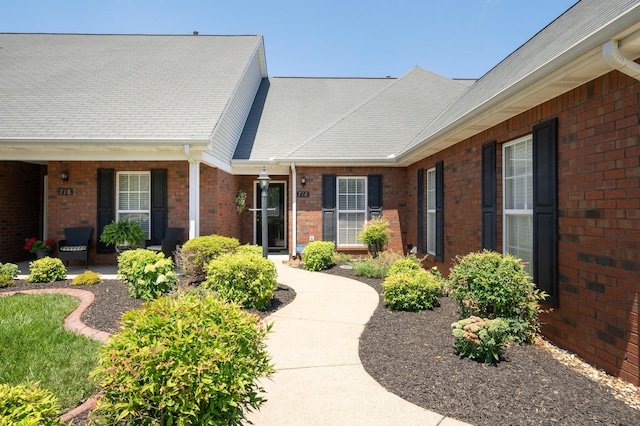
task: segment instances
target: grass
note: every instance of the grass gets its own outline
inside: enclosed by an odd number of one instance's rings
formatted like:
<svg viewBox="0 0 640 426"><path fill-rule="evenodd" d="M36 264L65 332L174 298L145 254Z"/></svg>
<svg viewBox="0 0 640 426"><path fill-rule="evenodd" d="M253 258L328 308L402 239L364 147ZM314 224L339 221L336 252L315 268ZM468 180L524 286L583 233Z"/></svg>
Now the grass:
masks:
<svg viewBox="0 0 640 426"><path fill-rule="evenodd" d="M65 317L77 307L79 301L69 296L58 294L36 294L0 297L0 382L12 385L40 382L40 387L51 390L59 399L61 406L66 409L73 408L93 394L97 388L87 375L97 363L99 342L64 330L62 325Z"/></svg>

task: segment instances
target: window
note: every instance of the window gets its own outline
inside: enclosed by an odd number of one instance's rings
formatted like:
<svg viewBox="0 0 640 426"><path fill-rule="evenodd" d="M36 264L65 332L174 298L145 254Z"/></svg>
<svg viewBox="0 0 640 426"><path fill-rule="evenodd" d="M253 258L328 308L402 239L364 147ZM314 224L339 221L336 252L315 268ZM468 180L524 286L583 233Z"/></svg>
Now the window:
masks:
<svg viewBox="0 0 640 426"><path fill-rule="evenodd" d="M427 171L427 192L426 196L427 202L427 254L436 255L436 229L437 225L436 220L436 169L432 168Z"/></svg>
<svg viewBox="0 0 640 426"><path fill-rule="evenodd" d="M366 219L367 209L366 177L337 177L337 191L338 195L337 212L337 244L340 246L351 246L362 245L357 239L357 235L362 229Z"/></svg>
<svg viewBox="0 0 640 426"><path fill-rule="evenodd" d="M531 135L504 145L503 152L503 169L504 207L504 252L512 254L526 262L526 270L531 273L533 257L533 164L532 160L533 154L533 145Z"/></svg>
<svg viewBox="0 0 640 426"><path fill-rule="evenodd" d="M116 220L135 220L139 222L145 234L145 239L150 239L150 201L151 197L150 184L150 172L117 172L117 193Z"/></svg>

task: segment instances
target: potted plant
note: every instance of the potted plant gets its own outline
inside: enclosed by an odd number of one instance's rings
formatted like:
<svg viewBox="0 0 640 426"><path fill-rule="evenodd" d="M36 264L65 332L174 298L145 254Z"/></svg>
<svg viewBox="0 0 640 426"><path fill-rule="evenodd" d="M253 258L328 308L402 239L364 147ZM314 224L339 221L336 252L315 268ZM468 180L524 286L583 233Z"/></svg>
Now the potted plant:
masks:
<svg viewBox="0 0 640 426"><path fill-rule="evenodd" d="M55 246L55 241L51 239L43 240L39 240L35 237L30 238L23 248L31 253L35 253L38 259L48 256Z"/></svg>
<svg viewBox="0 0 640 426"><path fill-rule="evenodd" d="M372 257L377 257L379 252L383 251L386 244L390 241L391 233L389 226L389 221L380 217L373 217L372 219L366 222L363 229L358 233L358 239L363 243L367 245L368 250Z"/></svg>
<svg viewBox="0 0 640 426"><path fill-rule="evenodd" d="M100 239L103 243L110 245L114 245L119 252L132 247L137 247L144 238L145 234L137 221L122 220L120 221L113 221L104 227Z"/></svg>

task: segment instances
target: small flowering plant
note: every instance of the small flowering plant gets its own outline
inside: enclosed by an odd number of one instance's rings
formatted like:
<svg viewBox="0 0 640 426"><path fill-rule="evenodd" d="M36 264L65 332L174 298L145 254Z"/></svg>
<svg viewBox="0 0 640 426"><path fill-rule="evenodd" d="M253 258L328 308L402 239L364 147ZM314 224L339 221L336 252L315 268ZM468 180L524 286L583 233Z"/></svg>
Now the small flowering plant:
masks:
<svg viewBox="0 0 640 426"><path fill-rule="evenodd" d="M55 244L56 244L54 240L50 239L44 240L39 240L35 237L33 237L25 244L24 249L32 253L35 253L39 251L50 251L54 248Z"/></svg>

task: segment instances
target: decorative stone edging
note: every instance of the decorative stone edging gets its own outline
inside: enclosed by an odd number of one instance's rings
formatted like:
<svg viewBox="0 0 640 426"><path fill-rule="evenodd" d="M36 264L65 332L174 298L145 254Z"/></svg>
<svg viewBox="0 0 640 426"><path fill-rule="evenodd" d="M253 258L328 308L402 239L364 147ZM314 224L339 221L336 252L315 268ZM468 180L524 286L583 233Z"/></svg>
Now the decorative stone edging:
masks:
<svg viewBox="0 0 640 426"><path fill-rule="evenodd" d="M64 288L52 288L50 289L38 289L1 292L0 297L11 296L17 294L47 294L58 293L67 295L75 298L80 301L79 306L65 319L64 328L69 331L83 335L106 344L111 334L107 332L94 329L88 326L81 321L81 316L88 307L93 303L95 296L92 292L84 290ZM99 399L99 395L94 395L82 404L60 417L61 423L67 423L89 410L95 409L97 400Z"/></svg>

